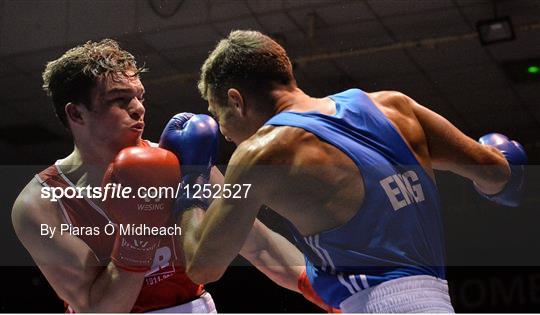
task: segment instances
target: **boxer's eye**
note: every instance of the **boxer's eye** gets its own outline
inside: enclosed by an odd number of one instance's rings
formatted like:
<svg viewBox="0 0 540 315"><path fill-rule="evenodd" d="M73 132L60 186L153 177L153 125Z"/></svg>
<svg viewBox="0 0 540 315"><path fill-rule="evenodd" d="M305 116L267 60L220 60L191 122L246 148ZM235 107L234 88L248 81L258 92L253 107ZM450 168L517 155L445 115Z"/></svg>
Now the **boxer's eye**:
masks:
<svg viewBox="0 0 540 315"><path fill-rule="evenodd" d="M117 98L115 102L117 104L122 107L124 107L128 106L131 101L131 99L129 98Z"/></svg>
<svg viewBox="0 0 540 315"><path fill-rule="evenodd" d="M119 104L121 102L121 98L116 98L109 100L105 103L109 106L113 106Z"/></svg>

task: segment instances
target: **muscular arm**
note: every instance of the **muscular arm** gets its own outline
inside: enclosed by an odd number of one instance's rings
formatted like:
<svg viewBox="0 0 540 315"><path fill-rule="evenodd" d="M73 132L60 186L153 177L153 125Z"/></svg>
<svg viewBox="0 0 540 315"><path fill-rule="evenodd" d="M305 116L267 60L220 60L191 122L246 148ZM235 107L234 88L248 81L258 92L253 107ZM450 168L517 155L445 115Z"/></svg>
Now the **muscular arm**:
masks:
<svg viewBox="0 0 540 315"><path fill-rule="evenodd" d="M240 252L240 254L254 265L259 270L277 284L292 291L300 292L298 286L298 279L305 268L305 264L303 254L291 243L287 239L271 230L258 220L256 220L249 235Z"/></svg>
<svg viewBox="0 0 540 315"><path fill-rule="evenodd" d="M261 222L255 219L251 229L239 253L278 285L294 291L299 292L297 281L304 268L304 261L303 256L297 248L282 236L272 231ZM193 259L199 242L201 237L201 226L204 216L204 211L198 208L194 208L184 213L182 220L184 234L183 244L188 263ZM211 177L211 183L216 184L223 185L224 181L224 177L218 169L213 167ZM202 270L202 266L198 266L193 262L188 270L188 275L196 277L197 270ZM210 273L218 278L225 269L221 265ZM223 235L222 242L228 242L228 233ZM206 282L213 281L204 279L200 282ZM234 226L229 229L235 229Z"/></svg>
<svg viewBox="0 0 540 315"><path fill-rule="evenodd" d="M508 179L510 171L507 161L501 153L493 147L480 144L464 134L446 119L409 98L405 97L412 108L414 113L421 125L424 131L428 145L432 164L434 169L447 170L472 180L480 190L487 194L495 194L502 190Z"/></svg>
<svg viewBox="0 0 540 315"><path fill-rule="evenodd" d="M77 312L129 312L133 307L144 281L144 273L127 272L116 268L114 264L110 263L105 267L99 265L98 260L88 246L80 239L69 234L59 235L60 224L63 223L58 206L47 200L41 199L39 193L40 186L34 179L21 193L15 202L12 211L12 222L17 235L49 282L57 294L64 300ZM40 236L41 223L57 228L54 237Z"/></svg>

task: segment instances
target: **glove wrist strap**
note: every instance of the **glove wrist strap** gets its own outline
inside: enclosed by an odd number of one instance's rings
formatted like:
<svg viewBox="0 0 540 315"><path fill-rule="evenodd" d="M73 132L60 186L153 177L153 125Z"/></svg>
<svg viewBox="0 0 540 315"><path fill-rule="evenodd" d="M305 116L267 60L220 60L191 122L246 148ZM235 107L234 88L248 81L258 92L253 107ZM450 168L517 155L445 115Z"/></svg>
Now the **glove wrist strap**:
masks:
<svg viewBox="0 0 540 315"><path fill-rule="evenodd" d="M503 205L511 207L517 207L520 203L524 178L524 165L510 165L511 173L508 181L504 187L501 191L495 194L490 195L486 194L481 191L475 186L475 188L479 194L489 200L497 203Z"/></svg>
<svg viewBox="0 0 540 315"><path fill-rule="evenodd" d="M210 199L205 197L203 191L204 185L209 184L209 178L205 174L195 173L184 175L181 186L181 193L176 202L174 209L176 217L180 213L190 208L194 207L198 207L204 210L208 208L210 203Z"/></svg>

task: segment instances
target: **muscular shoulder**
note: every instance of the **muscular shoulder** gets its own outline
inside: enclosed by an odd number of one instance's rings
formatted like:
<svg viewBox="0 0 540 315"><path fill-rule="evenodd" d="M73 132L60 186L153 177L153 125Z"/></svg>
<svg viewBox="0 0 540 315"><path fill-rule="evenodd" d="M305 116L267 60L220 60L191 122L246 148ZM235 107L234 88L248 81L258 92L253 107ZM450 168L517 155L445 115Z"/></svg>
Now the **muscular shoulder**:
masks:
<svg viewBox="0 0 540 315"><path fill-rule="evenodd" d="M415 142L421 140L422 134L420 124L415 114L413 107L415 103L411 98L401 92L393 91L379 91L381 92L368 93L368 95L373 102L395 126L405 139Z"/></svg>
<svg viewBox="0 0 540 315"><path fill-rule="evenodd" d="M41 186L37 180L34 177L24 188L20 193L14 203L12 209L12 223L16 233L21 240L28 238L39 232L39 224L44 223L53 222L58 216L57 208L48 200L41 198Z"/></svg>
<svg viewBox="0 0 540 315"><path fill-rule="evenodd" d="M412 107L412 99L403 93L396 91L376 91L378 92L367 93L371 100L378 106L388 110L392 109L405 114L413 114Z"/></svg>
<svg viewBox="0 0 540 315"><path fill-rule="evenodd" d="M265 126L238 147L230 161L225 177L225 183L249 183L254 185L250 191L250 196L255 196L262 200L272 200L276 196L282 196L279 198L293 198L294 190L290 187L299 187L303 185L307 187L317 187L325 175L328 175L328 171L335 171L333 165L347 163L348 157L336 148L320 139L315 135L300 128L288 126ZM305 185L308 178L313 184Z"/></svg>
<svg viewBox="0 0 540 315"><path fill-rule="evenodd" d="M394 91L381 91L367 94L374 103L393 124L415 156L425 168L428 173L432 175L430 157L426 137L422 126L415 113L415 107L417 104L412 98L400 92Z"/></svg>
<svg viewBox="0 0 540 315"><path fill-rule="evenodd" d="M300 128L288 126L264 126L254 135L239 146L233 155L232 162L242 162L257 165L294 165L300 163L299 157L310 157L315 158L319 156L316 151L320 150L320 140L314 135Z"/></svg>

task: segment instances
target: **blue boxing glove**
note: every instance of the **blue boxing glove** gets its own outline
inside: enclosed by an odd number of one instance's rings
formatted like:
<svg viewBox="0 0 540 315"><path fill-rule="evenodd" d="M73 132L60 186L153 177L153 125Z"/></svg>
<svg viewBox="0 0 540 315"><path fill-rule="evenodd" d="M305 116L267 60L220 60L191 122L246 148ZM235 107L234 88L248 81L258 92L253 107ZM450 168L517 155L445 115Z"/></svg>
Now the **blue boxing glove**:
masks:
<svg viewBox="0 0 540 315"><path fill-rule="evenodd" d="M525 170L524 165L527 164L527 158L526 153L521 144L515 141L511 140L506 136L498 133L491 133L483 136L479 139L479 143L492 146L499 150L505 157L509 164L511 172L509 179L503 190L496 194L492 195L485 194L476 189L481 195L490 200L502 205L513 207L519 206L523 189L524 175Z"/></svg>
<svg viewBox="0 0 540 315"><path fill-rule="evenodd" d="M219 131L216 121L208 115L201 114L195 115L191 113L179 113L172 117L164 129L160 138L159 146L175 153L180 161L182 170L182 191L180 196L177 201L176 210L179 211L196 205L205 209L209 206L209 199L193 195L194 185L203 185L209 183L211 168L216 163ZM189 189L185 189L187 185L190 185Z"/></svg>

